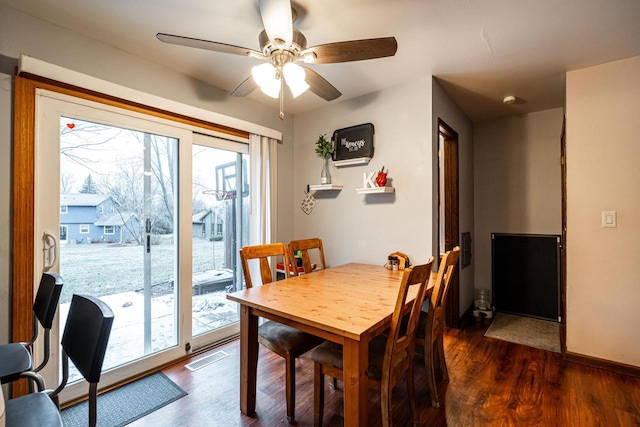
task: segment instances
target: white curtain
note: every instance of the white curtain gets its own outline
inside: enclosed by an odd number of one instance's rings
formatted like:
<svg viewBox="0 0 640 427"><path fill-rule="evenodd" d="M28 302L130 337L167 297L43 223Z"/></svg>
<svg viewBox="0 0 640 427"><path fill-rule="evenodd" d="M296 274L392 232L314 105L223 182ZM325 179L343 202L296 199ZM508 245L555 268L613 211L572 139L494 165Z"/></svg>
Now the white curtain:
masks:
<svg viewBox="0 0 640 427"><path fill-rule="evenodd" d="M251 166L250 179L251 196L250 201L251 205L250 220L250 245L272 243L277 235L276 225L277 199L277 140L254 134L250 134L250 162Z"/></svg>
<svg viewBox="0 0 640 427"><path fill-rule="evenodd" d="M276 225L277 209L277 140L251 133L249 140L250 168L250 220L249 245L255 245L273 243L277 235ZM251 275L255 282L259 282L260 274L259 264L250 263ZM276 270L272 267L272 272Z"/></svg>

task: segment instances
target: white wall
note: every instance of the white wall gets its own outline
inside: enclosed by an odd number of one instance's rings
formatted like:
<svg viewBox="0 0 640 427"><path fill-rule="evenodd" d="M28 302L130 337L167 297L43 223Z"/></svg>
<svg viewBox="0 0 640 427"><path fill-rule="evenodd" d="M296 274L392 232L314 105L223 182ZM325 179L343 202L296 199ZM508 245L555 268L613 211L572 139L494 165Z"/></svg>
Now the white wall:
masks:
<svg viewBox="0 0 640 427"><path fill-rule="evenodd" d="M433 149L437 151L438 132L438 118L442 119L449 126L458 133L459 203L459 233L471 232L472 244L475 239L474 222L474 187L473 142L473 123L445 92L434 78L432 85L433 88L432 99L433 110L432 115L432 128L434 145ZM460 269L459 282L459 308L461 317L473 304L474 296L474 279L475 251L472 250L473 257L470 266ZM437 164L433 163L434 172L433 179L437 181ZM433 222L433 236L437 235L437 222ZM437 196L433 202L435 208L437 201Z"/></svg>
<svg viewBox="0 0 640 427"><path fill-rule="evenodd" d="M638 251L640 236L640 85L640 56L567 73L567 286L567 351L640 367L640 255ZM605 210L617 211L618 228L601 228L601 213Z"/></svg>
<svg viewBox="0 0 640 427"><path fill-rule="evenodd" d="M0 342L7 342L9 338L10 303L9 298L11 279L10 273L11 187L12 166L11 157L13 112L12 87L12 77L19 54L24 54L89 75L162 97L259 124L283 132L285 142L279 146L278 164L284 165L278 178L279 192L278 229L283 234L282 241L292 235L292 172L285 166L292 163L293 153L292 139L293 131L293 118L289 116L281 122L277 112L249 99L231 98L228 93L112 47L34 18L0 4Z"/></svg>
<svg viewBox="0 0 640 427"><path fill-rule="evenodd" d="M296 116L294 136L295 142L293 188L294 218L294 238L322 237L328 265L336 265L351 261L384 264L389 253L399 251L406 253L414 263L424 263L432 254L432 176L431 76L409 83ZM320 133L330 137L335 129L372 122L375 129L374 142L375 154L369 165L338 168L331 167L332 183L344 185L341 192L328 196L317 192L318 203L308 217L298 206L304 195L307 184L319 184L323 160L314 153L315 143ZM394 194L366 195L356 194L355 188L362 188L362 173L379 170L384 165L396 190Z"/></svg>
<svg viewBox="0 0 640 427"><path fill-rule="evenodd" d="M479 123L474 125L475 193L475 288L491 289L491 233L561 234L562 225L560 143L564 111L560 108Z"/></svg>

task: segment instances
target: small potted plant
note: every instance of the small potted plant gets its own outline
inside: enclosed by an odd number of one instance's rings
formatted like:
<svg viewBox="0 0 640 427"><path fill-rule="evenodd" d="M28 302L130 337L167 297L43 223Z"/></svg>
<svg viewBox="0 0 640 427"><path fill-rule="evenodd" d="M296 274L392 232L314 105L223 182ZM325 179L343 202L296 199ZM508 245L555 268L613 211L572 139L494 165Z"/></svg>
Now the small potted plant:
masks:
<svg viewBox="0 0 640 427"><path fill-rule="evenodd" d="M321 184L330 184L331 180L329 172L329 166L328 161L330 156L334 153L334 149L333 145L331 141L326 139L326 134L320 134L316 142L316 147L315 152L323 158L323 168L321 174Z"/></svg>

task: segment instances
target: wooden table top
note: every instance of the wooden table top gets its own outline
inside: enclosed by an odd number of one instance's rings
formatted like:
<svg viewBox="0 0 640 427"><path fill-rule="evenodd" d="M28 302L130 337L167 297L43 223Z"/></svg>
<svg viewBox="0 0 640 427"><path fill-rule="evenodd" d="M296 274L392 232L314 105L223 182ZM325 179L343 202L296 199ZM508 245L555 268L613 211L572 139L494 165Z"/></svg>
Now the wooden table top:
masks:
<svg viewBox="0 0 640 427"><path fill-rule="evenodd" d="M226 298L245 305L350 339L359 340L365 336L370 338L380 332L388 322L394 309L403 272L388 270L384 266L354 263L350 263L307 274L228 294Z"/></svg>

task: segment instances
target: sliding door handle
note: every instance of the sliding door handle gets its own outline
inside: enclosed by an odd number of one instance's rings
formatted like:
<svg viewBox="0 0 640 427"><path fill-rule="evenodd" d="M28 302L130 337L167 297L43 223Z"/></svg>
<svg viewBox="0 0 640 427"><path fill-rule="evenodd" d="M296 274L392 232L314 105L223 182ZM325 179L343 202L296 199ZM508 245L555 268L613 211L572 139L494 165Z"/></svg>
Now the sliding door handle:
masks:
<svg viewBox="0 0 640 427"><path fill-rule="evenodd" d="M55 236L49 233L44 232L42 237L43 243L43 269L45 272L48 271L55 266L57 260L58 254L58 242Z"/></svg>

